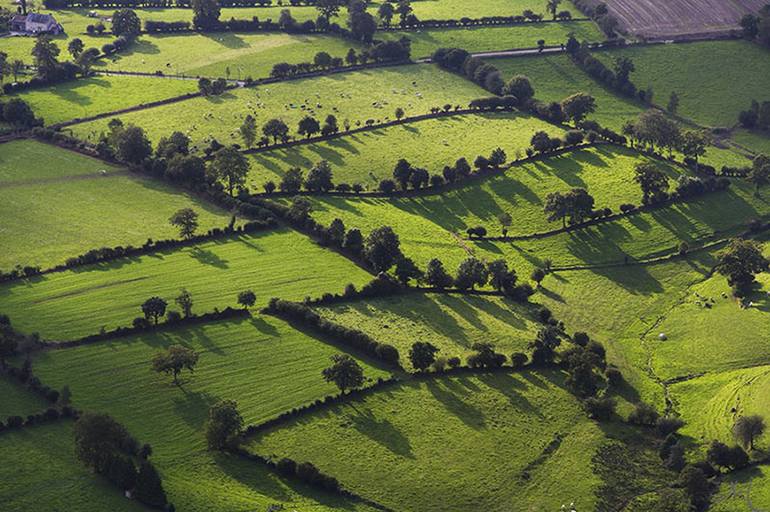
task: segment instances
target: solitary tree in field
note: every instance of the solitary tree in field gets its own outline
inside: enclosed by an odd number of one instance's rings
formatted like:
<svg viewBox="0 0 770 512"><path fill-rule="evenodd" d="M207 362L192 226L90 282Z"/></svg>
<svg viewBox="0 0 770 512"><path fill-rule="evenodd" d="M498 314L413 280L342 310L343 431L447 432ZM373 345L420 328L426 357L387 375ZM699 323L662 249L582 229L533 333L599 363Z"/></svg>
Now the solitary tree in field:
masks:
<svg viewBox="0 0 770 512"><path fill-rule="evenodd" d="M756 274L768 270L769 260L764 257L761 246L752 240L733 239L730 244L719 256L719 260L716 269L719 273L727 277L728 283L732 286L735 296L743 296L749 291Z"/></svg>
<svg viewBox="0 0 770 512"><path fill-rule="evenodd" d="M133 38L139 35L141 31L141 22L139 17L132 9L121 9L114 12L112 18L112 31L115 36L125 36L129 38Z"/></svg>
<svg viewBox="0 0 770 512"><path fill-rule="evenodd" d="M429 342L418 342L413 343L409 352L409 358L414 368L420 371L423 371L430 367L436 359L436 353L440 350Z"/></svg>
<svg viewBox="0 0 770 512"><path fill-rule="evenodd" d="M534 281L535 281L538 287L539 288L543 279L545 278L546 274L545 270L541 268L535 268L532 272L530 277Z"/></svg>
<svg viewBox="0 0 770 512"><path fill-rule="evenodd" d="M223 148L216 152L213 159L209 165L208 172L212 178L223 183L226 187L230 195L234 195L235 188L243 185L249 170L249 161L238 150L233 147Z"/></svg>
<svg viewBox="0 0 770 512"><path fill-rule="evenodd" d="M184 208L175 212L169 219L170 224L178 228L182 237L186 239L189 239L193 237L198 226L198 213L191 208Z"/></svg>
<svg viewBox="0 0 770 512"><path fill-rule="evenodd" d="M221 450L231 446L241 432L243 425L243 419L238 410L237 403L232 400L222 400L211 407L209 413L209 418L206 424L205 431L205 435L209 449L214 450Z"/></svg>
<svg viewBox="0 0 770 512"><path fill-rule="evenodd" d="M761 187L770 183L770 157L763 155L757 155L753 162L752 169L748 177L751 182L755 185L755 189L758 195Z"/></svg>
<svg viewBox="0 0 770 512"><path fill-rule="evenodd" d="M733 430L735 436L740 443L746 448L753 450L755 440L763 434L766 427L764 419L758 415L753 415L751 416L741 416L736 422Z"/></svg>
<svg viewBox="0 0 770 512"><path fill-rule="evenodd" d="M155 296L148 299L142 304L141 308L144 315L147 320L153 319L155 325L157 325L160 318L165 314L167 303L164 299Z"/></svg>
<svg viewBox="0 0 770 512"><path fill-rule="evenodd" d="M193 301L192 296L185 288L180 291L180 295L175 298L175 303L179 306L183 313L184 317L190 317L192 314Z"/></svg>
<svg viewBox="0 0 770 512"><path fill-rule="evenodd" d="M172 345L165 351L157 353L154 357L152 363L153 368L156 372L170 374L173 376L173 382L178 385L178 376L183 369L188 369L192 374L200 356L193 350L181 345Z"/></svg>
<svg viewBox="0 0 770 512"><path fill-rule="evenodd" d="M502 212L504 213L499 214L497 218L501 226L501 231L503 237L507 236L508 230L512 223L512 218L510 214L506 212Z"/></svg>
<svg viewBox="0 0 770 512"><path fill-rule="evenodd" d="M250 290L246 290L239 293L237 299L239 305L243 306L246 311L255 304L256 300L256 296L254 292Z"/></svg>
<svg viewBox="0 0 770 512"><path fill-rule="evenodd" d="M256 139L257 132L256 127L256 121L254 117L248 114L245 118L239 130L242 138L247 148L249 148L253 146Z"/></svg>
<svg viewBox="0 0 770 512"><path fill-rule="evenodd" d="M397 120L401 120L404 117L405 113L403 109L404 108L398 107L395 110L395 116ZM385 5L387 4L382 4Z"/></svg>
<svg viewBox="0 0 770 512"><path fill-rule="evenodd" d="M331 357L332 365L321 372L326 382L334 383L340 389L343 394L350 389L354 389L361 386L364 382L363 368L350 356L346 354L336 354Z"/></svg>
<svg viewBox="0 0 770 512"><path fill-rule="evenodd" d="M79 38L74 38L69 41L68 47L68 51L75 61L84 50L84 45L83 41Z"/></svg>

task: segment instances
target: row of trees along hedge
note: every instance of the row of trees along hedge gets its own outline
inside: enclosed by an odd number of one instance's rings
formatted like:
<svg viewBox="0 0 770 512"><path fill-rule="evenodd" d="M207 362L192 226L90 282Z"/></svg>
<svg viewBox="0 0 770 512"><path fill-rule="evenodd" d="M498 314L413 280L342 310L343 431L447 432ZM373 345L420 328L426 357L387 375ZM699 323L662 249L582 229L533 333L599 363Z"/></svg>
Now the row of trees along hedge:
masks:
<svg viewBox="0 0 770 512"><path fill-rule="evenodd" d="M305 305L276 298L272 298L264 311L290 321L296 322L313 329L337 341L375 357L391 365L398 365L399 357L399 352L394 346L377 341L361 331L340 325L323 318L309 307Z"/></svg>
<svg viewBox="0 0 770 512"><path fill-rule="evenodd" d="M598 3L594 0L573 0L573 4L586 16L594 20L604 33L609 37L616 37L619 23L616 18L610 14L606 3L602 2Z"/></svg>
<svg viewBox="0 0 770 512"><path fill-rule="evenodd" d="M505 25L511 25L542 22L544 17L542 14L537 14L529 10L525 10L521 15L507 16L486 16L478 18L462 17L458 19L430 19L414 20L414 22L405 24L402 28L438 28L461 27ZM567 10L557 11L554 17L554 20L568 21L572 19L572 13Z"/></svg>
<svg viewBox="0 0 770 512"><path fill-rule="evenodd" d="M103 476L123 491L128 491L133 498L150 507L170 511L175 509L168 501L159 474L149 459L153 449L147 444L140 446L139 442L129 434L125 427L106 414L82 413L75 424L74 429L76 457L86 466Z"/></svg>
<svg viewBox="0 0 770 512"><path fill-rule="evenodd" d="M475 57L465 50L458 48L439 48L432 54L432 61L436 63L441 67L461 74L482 87L496 95L504 94L516 97L519 106L534 95L534 91L527 97L506 91L506 86L501 73L494 65L487 63L479 57ZM527 92L521 88L520 93Z"/></svg>
<svg viewBox="0 0 770 512"><path fill-rule="evenodd" d="M377 41L368 49L357 52L351 47L344 57L332 57L329 53L322 51L315 54L313 62L309 62L293 64L285 62L276 63L271 70L270 77L275 78L281 78L310 73L317 71L326 71L340 69L346 66L366 65L370 62L378 63L389 62L408 62L411 54L411 45L408 38L403 37L398 41Z"/></svg>
<svg viewBox="0 0 770 512"><path fill-rule="evenodd" d="M761 104L755 100L753 100L749 109L739 112L738 120L742 126L748 129L757 129L766 131L770 130L770 101L763 101Z"/></svg>
<svg viewBox="0 0 770 512"><path fill-rule="evenodd" d="M636 86L630 81L630 74L636 69L631 58L619 56L614 59L614 69L610 69L600 60L591 55L588 43L580 44L574 36L570 36L566 45L566 50L576 64L592 77L618 92L628 97L635 97L639 93L639 98L643 101L651 101L644 91L638 91Z"/></svg>

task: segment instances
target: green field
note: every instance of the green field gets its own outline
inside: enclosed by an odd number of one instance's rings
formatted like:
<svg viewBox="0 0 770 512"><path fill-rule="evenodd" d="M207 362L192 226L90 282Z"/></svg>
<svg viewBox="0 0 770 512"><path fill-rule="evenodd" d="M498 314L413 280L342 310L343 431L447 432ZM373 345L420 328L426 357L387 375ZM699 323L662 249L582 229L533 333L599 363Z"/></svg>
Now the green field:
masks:
<svg viewBox="0 0 770 512"><path fill-rule="evenodd" d="M363 125L367 119L381 120L394 119L395 108L403 108L407 115L427 114L431 108L449 103L466 105L472 100L486 94L482 89L460 77L426 65L401 66L278 83L254 88L236 89L218 97L198 98L184 102L118 116L126 123L133 123L143 127L154 142L182 126L197 145L206 144L214 137L222 144L243 143L237 131L247 114L254 116L259 128L268 120L275 117L283 119L290 128L290 134L296 135L298 120L307 115L313 115L322 122L329 113L336 116L341 127L346 118L353 127ZM76 135L94 141L107 125L109 118L73 126Z"/></svg>
<svg viewBox="0 0 770 512"><path fill-rule="evenodd" d="M629 57L634 63L636 71L631 74L631 80L640 88L652 87L654 92L653 102L665 107L672 92L676 92L680 99L678 114L706 126L732 126L736 124L738 113L748 108L753 100L770 101L770 92L767 87L767 78L770 74L770 52L759 45L744 41L713 41L629 48L596 53L597 57L609 64L618 56Z"/></svg>
<svg viewBox="0 0 770 512"><path fill-rule="evenodd" d="M364 331L375 339L396 346L402 356L401 364L406 367L410 364L407 357L411 344L417 341L429 342L440 349L438 356L447 358L457 356L463 359L472 352L471 347L476 342L489 342L495 344L496 350L509 356L514 352L528 352L527 344L534 339L539 325L532 320L533 313L517 303L497 297L431 294L410 294L361 302L355 302L316 309L321 315L337 323Z"/></svg>
<svg viewBox="0 0 770 512"><path fill-rule="evenodd" d="M687 423L682 433L706 445L715 439L734 445L735 441L732 432L732 428L737 417L758 414L766 418L770 412L770 369L766 365L738 370L714 373L672 385L671 393L676 402L678 410ZM755 442L758 448L767 449L770 435L766 433Z"/></svg>
<svg viewBox="0 0 770 512"><path fill-rule="evenodd" d="M648 338L648 342L654 346L653 364L658 374L665 378L678 377L716 371L722 371L766 363L770 354L770 347L766 342L766 334L770 328L770 304L768 293L770 289L770 274L764 273L757 277L762 286L748 298L752 303L751 307L742 310L738 301L733 298L725 277L717 275L693 287L680 303L665 316ZM661 331L669 338L665 341L654 339ZM695 353L699 354L697 358L690 357ZM730 337L725 337L725 332L730 332Z"/></svg>
<svg viewBox="0 0 770 512"><path fill-rule="evenodd" d="M173 251L164 251L144 256L117 260L3 285L0 289L0 310L11 317L15 327L26 332L38 332L45 338L57 340L76 338L99 332L102 327L107 329L129 325L134 318L141 315L140 305L151 296L161 296L170 303L169 309L177 309L173 302L182 287L189 290L195 301L195 311L201 313L236 305L237 293L250 288L256 293L258 306L264 306L273 295L293 300L320 296L323 292L341 291L348 282L359 286L371 279L370 275L341 256L319 247L304 236L290 230L279 230L206 243Z"/></svg>
<svg viewBox="0 0 770 512"><path fill-rule="evenodd" d="M43 118L47 126L53 124L78 118L83 118L127 108L142 104L174 97L197 91L197 85L194 81L151 78L131 76L95 76L52 86L28 90L15 95L29 103L37 116Z"/></svg>
<svg viewBox="0 0 770 512"><path fill-rule="evenodd" d="M35 414L44 411L50 404L37 394L26 389L25 385L6 377L0 376L0 395L3 399L0 403L0 421L4 421L9 416L15 415L25 417L30 414Z"/></svg>
<svg viewBox="0 0 770 512"><path fill-rule="evenodd" d="M10 511L33 510L109 510L117 512L138 512L150 510L136 502L125 499L122 493L106 480L95 475L76 460L72 427L72 421L62 421L55 424L39 425L10 432L4 432L0 437L0 450L3 454L3 462L0 466L0 494L3 498L3 508Z"/></svg>
<svg viewBox="0 0 770 512"><path fill-rule="evenodd" d="M230 221L228 213L159 181L133 174L126 170L77 153L32 140L21 140L3 144L0 159L0 218L6 219L0 231L0 246L5 247L0 256L0 269L8 271L16 265L39 265L46 267L63 263L69 257L80 255L93 248L122 245L140 245L148 239L178 238L178 231L167 222L170 215L179 208L192 207L199 215L200 232L215 227L224 227ZM107 222L103 222L105 212L109 212Z"/></svg>
<svg viewBox="0 0 770 512"><path fill-rule="evenodd" d="M756 153L770 155L770 133L751 131L740 129L734 131L731 135L731 140L735 141L738 144Z"/></svg>
<svg viewBox="0 0 770 512"><path fill-rule="evenodd" d="M193 76L226 77L237 79L268 77L274 64L281 62L295 63L312 62L316 52L325 51L334 57L344 58L351 46L359 51L362 47L354 42L330 36L314 35L291 35L283 33L241 34L227 33L142 35L128 50L117 55L104 63L104 68L125 71L154 72L161 71L167 74L183 74Z"/></svg>
<svg viewBox="0 0 770 512"><path fill-rule="evenodd" d="M566 42L570 34L574 34L578 40L595 42L604 40L604 36L594 22L584 21L558 23L531 23L520 25L500 27L486 27L435 29L428 29L416 31L392 32L381 32L382 39L399 39L405 36L412 40L411 53L413 58L429 57L437 48L446 47L462 48L470 52L477 52L523 48L533 48L538 46L537 42L542 39L549 46L557 46Z"/></svg>
<svg viewBox="0 0 770 512"><path fill-rule="evenodd" d="M591 456L603 439L600 428L586 419L577 402L560 388L561 376L552 373L540 374L527 372L522 374L450 377L424 382L411 382L345 405L333 407L327 412L291 422L282 428L271 429L253 441L249 448L257 453L311 461L323 471L336 475L343 485L364 496L397 510L410 511L451 510L509 510L512 502L522 510L558 510L560 505L574 501L579 507L590 510L594 503L594 492L600 482L590 469ZM550 442L559 446L550 456L542 453Z"/></svg>
<svg viewBox="0 0 770 512"><path fill-rule="evenodd" d="M141 441L152 443L154 461L163 478L165 488L178 510L204 511L263 510L271 503L282 503L289 509L320 511L335 510L362 510L343 500L282 481L263 467L236 457L207 451L202 429L210 405L220 399L235 399L247 424L266 420L288 409L305 404L334 391L333 387L322 380L321 372L337 349L324 342L294 330L276 318L257 316L233 322L217 322L188 328L165 331L69 349L39 353L34 360L35 373L47 384L57 388L67 384L72 388L74 404L79 408L109 413ZM181 343L199 352L200 359L194 374L183 373L179 386L174 385L169 377L151 372L150 360L162 348ZM361 360L366 376L376 378L386 374Z"/></svg>
<svg viewBox="0 0 770 512"><path fill-rule="evenodd" d="M763 465L732 473L726 477L720 487L719 493L712 500L713 505L710 510L717 512L752 512L770 508L770 467Z"/></svg>
<svg viewBox="0 0 770 512"><path fill-rule="evenodd" d="M335 182L362 183L367 189L376 190L382 178L391 178L396 162L403 157L414 165L439 175L445 165L453 165L458 158L464 157L471 163L478 154L488 155L497 147L504 149L511 161L518 154L523 155L534 133L543 130L554 136L562 135L563 130L531 116L516 113L462 115L427 120L340 137L329 141L258 153L250 156L253 168L248 180L254 189L261 191L263 183L270 180L278 183L287 170L298 166L306 172L323 158L332 164ZM438 145L440 151L425 151Z"/></svg>

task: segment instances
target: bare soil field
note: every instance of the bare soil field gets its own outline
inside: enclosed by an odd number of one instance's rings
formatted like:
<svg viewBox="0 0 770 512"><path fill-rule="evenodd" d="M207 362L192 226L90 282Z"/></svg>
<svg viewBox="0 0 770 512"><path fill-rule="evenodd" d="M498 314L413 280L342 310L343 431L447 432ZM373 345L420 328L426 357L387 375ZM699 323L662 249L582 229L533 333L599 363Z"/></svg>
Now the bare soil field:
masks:
<svg viewBox="0 0 770 512"><path fill-rule="evenodd" d="M605 0L609 10L617 19L622 30L630 35L648 38L676 38L688 36L704 36L725 33L737 28L741 17L750 12L757 12L768 0Z"/></svg>

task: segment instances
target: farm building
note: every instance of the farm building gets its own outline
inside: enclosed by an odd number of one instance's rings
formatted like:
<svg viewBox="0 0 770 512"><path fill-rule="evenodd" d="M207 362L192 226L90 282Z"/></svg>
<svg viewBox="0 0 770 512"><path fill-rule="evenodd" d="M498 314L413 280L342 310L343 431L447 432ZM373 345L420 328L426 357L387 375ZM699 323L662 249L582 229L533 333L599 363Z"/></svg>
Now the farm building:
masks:
<svg viewBox="0 0 770 512"><path fill-rule="evenodd" d="M41 34L45 33L52 34L58 34L63 33L63 28L55 19L52 15L35 13L30 13L26 15L17 15L12 18L10 22L10 28L11 32L16 32L28 34Z"/></svg>

